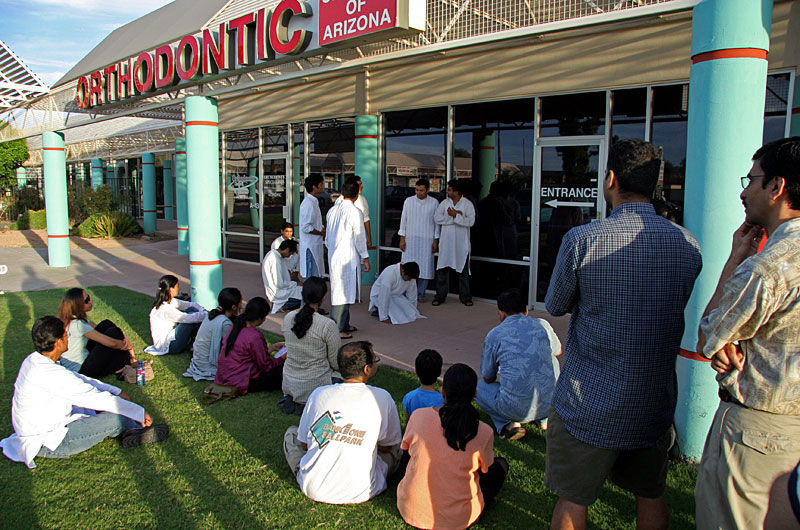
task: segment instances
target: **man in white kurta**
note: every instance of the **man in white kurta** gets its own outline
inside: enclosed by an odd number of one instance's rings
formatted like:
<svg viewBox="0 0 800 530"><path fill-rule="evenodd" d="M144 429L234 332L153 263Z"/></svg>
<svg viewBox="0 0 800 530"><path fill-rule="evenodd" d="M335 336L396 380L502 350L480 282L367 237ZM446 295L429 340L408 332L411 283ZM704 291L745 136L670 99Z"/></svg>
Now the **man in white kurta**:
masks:
<svg viewBox="0 0 800 530"><path fill-rule="evenodd" d="M362 213L354 204L358 194L358 185L354 180L348 179L343 186L342 193L344 200L335 204L328 213L327 218L328 227L326 241L329 252L329 258L332 308L331 317L337 322L342 338L351 338L350 333L355 330L349 323L349 306L357 300L360 287L361 264L363 263L365 272L370 271L367 246Z"/></svg>
<svg viewBox="0 0 800 530"><path fill-rule="evenodd" d="M418 264L420 272L417 281L417 297L420 302L426 302L425 292L429 281L434 278L434 261L433 254L438 251L440 227L434 220L434 215L439 202L428 195L429 187L429 181L425 178L417 180L415 188L415 196L407 198L403 205L400 226L398 233L400 240L399 245L402 252L401 262L405 263L413 261Z"/></svg>
<svg viewBox="0 0 800 530"><path fill-rule="evenodd" d="M324 181L321 175L311 175L305 179L304 185L306 189L306 194L300 206L299 218L300 238L300 270L303 277L320 276L324 275L323 252L323 238L325 234L318 197L324 191Z"/></svg>
<svg viewBox="0 0 800 530"><path fill-rule="evenodd" d="M294 228L292 224L288 222L284 222L281 228L281 235L274 239L271 245L271 249L278 249L281 243L286 240L294 240L293 234ZM299 271L299 252L296 252L289 257L286 262L287 266L292 278L296 280L297 274Z"/></svg>
<svg viewBox="0 0 800 530"><path fill-rule="evenodd" d="M369 311L381 321L389 321L395 325L408 323L420 318L424 318L417 309L417 289L415 281L419 274L419 266L413 262L400 264L396 264L386 267L376 280L371 289Z"/></svg>
<svg viewBox="0 0 800 530"><path fill-rule="evenodd" d="M364 221L365 230L367 241L367 246L372 247L370 224L369 205L363 194L363 183L360 177L356 175L352 177L358 183L359 189L359 194L354 204L362 212ZM337 199L336 203L344 200L342 194Z"/></svg>
<svg viewBox="0 0 800 530"><path fill-rule="evenodd" d="M291 239L281 243L278 249L272 249L266 254L262 264L262 277L267 298L271 301L272 305L271 313L275 313L282 309L287 311L299 308L302 297L302 284L292 280L288 269L287 262L296 253L297 243Z"/></svg>
<svg viewBox="0 0 800 530"><path fill-rule="evenodd" d="M462 303L468 306L473 306L469 282L469 268L468 259L470 251L470 228L475 224L475 209L471 202L463 197L464 183L460 180L455 180L448 183L447 190L448 197L440 203L434 215L434 220L441 227L437 268L437 281L436 294L432 305L437 306L445 302L449 289L450 269L454 270L459 275L459 298Z"/></svg>

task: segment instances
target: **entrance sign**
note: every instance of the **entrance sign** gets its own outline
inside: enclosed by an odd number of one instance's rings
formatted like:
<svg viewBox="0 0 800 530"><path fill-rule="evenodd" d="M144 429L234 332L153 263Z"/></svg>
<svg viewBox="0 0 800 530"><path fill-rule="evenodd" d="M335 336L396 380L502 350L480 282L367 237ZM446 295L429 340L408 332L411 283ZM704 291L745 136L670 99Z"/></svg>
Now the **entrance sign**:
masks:
<svg viewBox="0 0 800 530"><path fill-rule="evenodd" d="M556 187L542 187L541 192L541 198L553 198L560 199L585 198L596 199L598 196L598 189L595 187L577 188ZM591 205L595 205L595 201L591 201Z"/></svg>
<svg viewBox="0 0 800 530"><path fill-rule="evenodd" d="M273 7L264 7L176 41L125 59L79 78L76 93L77 105L83 109L105 105L133 97L169 90L172 86L197 82L203 77L223 75L227 72L247 71L292 61L321 52L321 48L340 49L425 30L426 0L282 0Z"/></svg>
<svg viewBox="0 0 800 530"><path fill-rule="evenodd" d="M592 207L597 204L594 202L566 202L555 200L545 202L545 205L555 208L562 206L587 207Z"/></svg>

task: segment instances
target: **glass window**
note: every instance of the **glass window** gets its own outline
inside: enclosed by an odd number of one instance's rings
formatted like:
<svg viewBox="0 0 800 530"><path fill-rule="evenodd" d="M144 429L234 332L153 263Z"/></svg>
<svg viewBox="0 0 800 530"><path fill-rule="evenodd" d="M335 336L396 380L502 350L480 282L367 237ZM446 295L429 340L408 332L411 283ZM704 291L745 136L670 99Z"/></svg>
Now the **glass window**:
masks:
<svg viewBox="0 0 800 530"><path fill-rule="evenodd" d="M447 165L445 158L448 107L431 108L394 112L384 114L385 147L385 178L383 214L383 232L380 244L396 248L399 244L399 237L396 233L398 229L404 200L414 194L414 183L421 178L427 178L430 182L430 195L440 201L444 198ZM382 261L380 266L384 267L391 262Z"/></svg>
<svg viewBox="0 0 800 530"><path fill-rule="evenodd" d="M779 139L784 138L786 121L787 106L790 84L790 73L768 75L767 80L763 137L763 144Z"/></svg>
<svg viewBox="0 0 800 530"><path fill-rule="evenodd" d="M247 129L225 133L225 172L224 177L225 209L223 217L224 230L241 235L228 234L225 238L225 257L256 262L260 262L259 239L258 241L260 198L258 194L258 154L259 129Z"/></svg>
<svg viewBox="0 0 800 530"><path fill-rule="evenodd" d="M635 88L637 89L616 90L612 92L612 114L611 133L612 143L620 139L633 138L645 139L646 121L647 88Z"/></svg>
<svg viewBox="0 0 800 530"><path fill-rule="evenodd" d="M651 142L662 150L662 157L664 161L662 172L656 191L657 197L663 198L674 211L678 223L682 223L682 214L684 203L684 186L685 178L688 120L688 84L653 87L652 106Z"/></svg>
<svg viewBox="0 0 800 530"><path fill-rule="evenodd" d="M309 122L309 145L310 175L322 175L325 183L325 190L319 198L323 220L339 194L342 184L347 177L355 175L355 118L347 117L313 122ZM378 205L369 205L373 208L378 208Z"/></svg>
<svg viewBox="0 0 800 530"><path fill-rule="evenodd" d="M541 137L566 136L599 135L605 134L606 97L604 92L593 92L545 97L540 99L541 105L541 122L540 133Z"/></svg>
<svg viewBox="0 0 800 530"><path fill-rule="evenodd" d="M288 125L276 125L276 126L262 127L262 153L288 152Z"/></svg>

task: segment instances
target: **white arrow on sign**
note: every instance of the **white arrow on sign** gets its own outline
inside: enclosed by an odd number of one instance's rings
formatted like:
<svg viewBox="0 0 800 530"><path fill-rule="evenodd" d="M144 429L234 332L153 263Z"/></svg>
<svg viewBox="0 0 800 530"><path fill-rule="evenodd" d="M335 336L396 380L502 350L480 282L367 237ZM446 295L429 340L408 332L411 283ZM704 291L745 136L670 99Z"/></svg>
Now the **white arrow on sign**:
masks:
<svg viewBox="0 0 800 530"><path fill-rule="evenodd" d="M561 206L566 206L587 207L592 207L596 204L592 202L565 202L559 201L554 199L545 203L545 205L555 208Z"/></svg>

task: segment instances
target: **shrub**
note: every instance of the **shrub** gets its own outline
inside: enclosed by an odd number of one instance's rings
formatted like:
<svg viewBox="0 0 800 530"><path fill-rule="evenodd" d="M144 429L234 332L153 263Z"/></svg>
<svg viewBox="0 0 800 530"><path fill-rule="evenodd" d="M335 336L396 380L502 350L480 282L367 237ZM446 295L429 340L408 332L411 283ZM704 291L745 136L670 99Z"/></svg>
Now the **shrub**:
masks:
<svg viewBox="0 0 800 530"><path fill-rule="evenodd" d="M16 229L20 230L29 229L46 229L47 225L46 220L46 210L27 210L22 213L17 222L10 225L10 229Z"/></svg>
<svg viewBox="0 0 800 530"><path fill-rule="evenodd" d="M110 213L118 210L118 204L113 195L110 187L106 185L99 186L96 190L86 183L76 185L71 185L68 190L69 217L75 224L79 224L86 219L95 214L102 213Z"/></svg>
<svg viewBox="0 0 800 530"><path fill-rule="evenodd" d="M97 213L90 216L82 223L77 227L76 232L78 236L92 238L116 238L127 237L144 232L141 227L134 218L126 213L117 211L108 213Z"/></svg>

